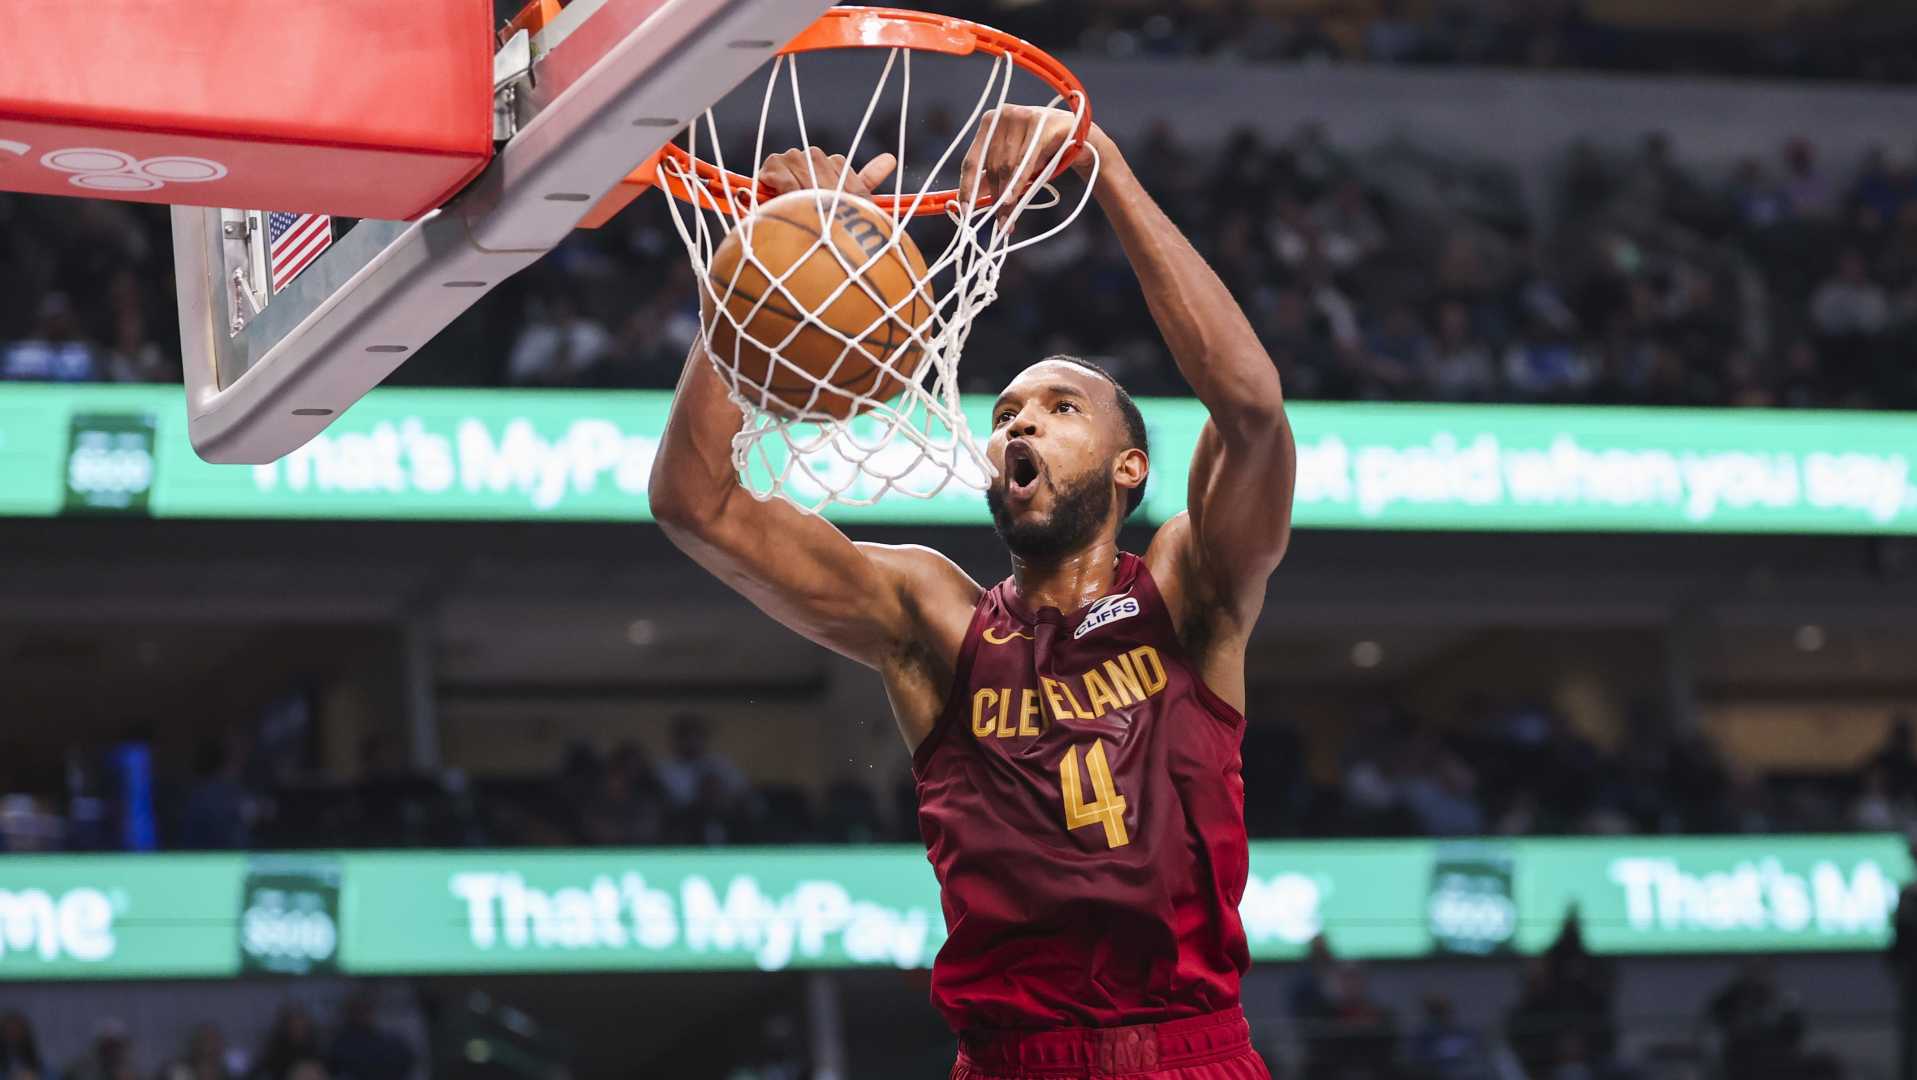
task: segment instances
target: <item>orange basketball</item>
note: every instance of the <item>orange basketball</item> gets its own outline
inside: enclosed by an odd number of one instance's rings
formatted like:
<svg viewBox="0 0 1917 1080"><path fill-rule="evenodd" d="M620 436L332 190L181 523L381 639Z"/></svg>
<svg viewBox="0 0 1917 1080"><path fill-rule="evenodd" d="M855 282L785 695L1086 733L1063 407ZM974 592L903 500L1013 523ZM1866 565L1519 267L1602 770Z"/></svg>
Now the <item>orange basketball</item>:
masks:
<svg viewBox="0 0 1917 1080"><path fill-rule="evenodd" d="M843 419L899 392L925 359L912 331L924 326L934 309L925 261L908 234L892 243L895 226L891 218L869 201L855 196L812 190L787 193L763 204L724 239L712 258L707 289L702 291L702 313L712 351L725 366L736 366L748 392L763 386L767 411ZM833 293L856 271L869 290L855 281L833 298ZM807 312L836 334L804 319ZM715 300L724 305L726 316L715 315ZM831 228L822 236L822 218Z"/></svg>

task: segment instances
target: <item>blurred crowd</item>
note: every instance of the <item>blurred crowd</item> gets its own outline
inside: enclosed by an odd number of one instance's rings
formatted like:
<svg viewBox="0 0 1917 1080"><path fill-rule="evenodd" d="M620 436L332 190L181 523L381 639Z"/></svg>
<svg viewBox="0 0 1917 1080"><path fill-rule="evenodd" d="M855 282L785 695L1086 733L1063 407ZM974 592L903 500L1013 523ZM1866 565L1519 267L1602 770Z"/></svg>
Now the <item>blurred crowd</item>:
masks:
<svg viewBox="0 0 1917 1080"><path fill-rule="evenodd" d="M1244 750L1248 825L1259 836L1450 836L1744 834L1903 831L1917 827L1917 748L1910 716L1893 718L1883 744L1845 773L1763 774L1730 759L1703 732L1674 733L1650 708L1637 709L1613 751L1604 750L1547 706L1526 704L1502 709L1476 706L1477 721L1438 725L1407 710L1380 705L1356 721L1338 755L1335 780L1317 783L1302 770L1308 747L1281 722L1250 728Z"/></svg>
<svg viewBox="0 0 1917 1080"><path fill-rule="evenodd" d="M1622 150L1578 142L1565 154L1544 198L1529 197L1513 169L1397 142L1354 153L1315 125L1282 135L1244 130L1222 146L1190 146L1163 122L1127 147L1136 169L1245 305L1294 398L1815 407L1917 408L1917 231L1917 146L1885 147L1856 162L1823 162L1808 141L1793 138L1716 172L1687 163L1681 149L1657 132ZM645 199L603 230L576 233L537 266L501 286L397 373L398 384L670 388L698 327L696 288L662 200ZM0 308L0 380L139 381L179 379L164 215L150 206L0 195L0 288L22 301ZM960 375L967 390L994 392L1030 358L1060 352L1099 356L1138 394L1187 393L1153 328L1114 236L1095 213L1064 234L1009 261L995 306L976 322Z"/></svg>
<svg viewBox="0 0 1917 1080"><path fill-rule="evenodd" d="M1917 81L1916 26L1905 11L1859 2L1781 5L1722 5L1618 3L1601 0L1049 0L930 0L916 6L971 18L1041 43L1069 43L1081 51L1118 57L1202 58L1225 62L1289 62L1464 65L1908 82Z"/></svg>
<svg viewBox="0 0 1917 1080"><path fill-rule="evenodd" d="M1917 746L1909 716L1895 718L1882 745L1852 769L1836 773L1760 774L1723 756L1703 734L1673 734L1646 709L1612 751L1601 748L1548 707L1482 707L1469 721L1438 724L1403 709L1379 704L1358 716L1335 747L1315 747L1284 719L1254 720L1242 752L1247 825L1253 838L1754 834L1917 831ZM754 778L712 745L708 721L694 713L671 719L667 752L656 758L630 740L605 748L575 743L551 772L473 777L455 769L426 774L369 764L354 782L268 776L234 740L209 740L191 777L158 776L144 845L167 850L613 846L714 846L748 844L918 842L915 793L908 779L885 790L852 773L814 787ZM12 779L0 772L0 851L117 850L141 846L113 792L74 784L77 773L22 768Z"/></svg>
<svg viewBox="0 0 1917 1080"><path fill-rule="evenodd" d="M1362 964L1337 957L1324 936L1313 941L1305 964L1293 980L1287 1002L1300 1080L1632 1080L1671 1075L1747 1080L1842 1080L1848 1073L1839 1056L1814 1041L1805 1004L1782 986L1769 958L1751 958L1701 1003L1689 1026L1683 1016L1668 1017L1674 1036L1624 1047L1615 962L1592 954L1584 942L1580 918L1574 909L1547 950L1519 961L1517 995L1500 1029L1487 1030L1461 1022L1453 993L1437 986L1424 996L1416 1019L1402 1019L1370 992Z"/></svg>
<svg viewBox="0 0 1917 1080"><path fill-rule="evenodd" d="M20 1011L0 1013L0 1080L384 1080L410 1080L422 1058L417 1049L382 1023L376 994L358 990L342 1002L338 1023L327 1028L305 1006L292 1001L281 1007L263 1041L255 1048L231 1045L218 1020L204 1021L177 1035L177 1053L139 1044L140 1037L155 1038L160 1033L135 1031L118 1017L100 1017L84 1045L70 1047L42 1046L30 1017ZM166 1062L156 1070L141 1065L157 1057Z"/></svg>
<svg viewBox="0 0 1917 1080"><path fill-rule="evenodd" d="M1917 404L1917 371L1905 361L1917 336L1917 156L1886 150L1857 163L1822 163L1809 143L1794 139L1719 176L1687 166L1669 138L1654 132L1623 152L1580 142L1564 157L1541 215L1533 212L1516 174L1497 163L1430 153L1407 142L1347 153L1316 125L1277 140L1246 130L1207 155L1161 124L1128 151L1142 177L1243 303L1295 398L1680 405L1907 407ZM1101 355L1139 393L1182 393L1110 231L1094 218L1008 265L998 306L978 323L962 370L972 388L995 388L1029 356L1065 352Z"/></svg>

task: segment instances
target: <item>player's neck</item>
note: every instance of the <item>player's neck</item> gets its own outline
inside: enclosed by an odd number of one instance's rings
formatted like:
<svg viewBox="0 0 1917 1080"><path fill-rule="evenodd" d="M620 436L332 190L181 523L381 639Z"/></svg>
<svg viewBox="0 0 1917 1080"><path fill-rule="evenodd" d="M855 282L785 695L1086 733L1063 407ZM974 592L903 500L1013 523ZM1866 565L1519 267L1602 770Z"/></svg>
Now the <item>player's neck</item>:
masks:
<svg viewBox="0 0 1917 1080"><path fill-rule="evenodd" d="M1082 548L1055 559L1029 560L1014 553L1012 557L1013 576L1024 602L1034 610L1050 607L1069 614L1109 593L1116 582L1119 554L1115 536L1105 536Z"/></svg>

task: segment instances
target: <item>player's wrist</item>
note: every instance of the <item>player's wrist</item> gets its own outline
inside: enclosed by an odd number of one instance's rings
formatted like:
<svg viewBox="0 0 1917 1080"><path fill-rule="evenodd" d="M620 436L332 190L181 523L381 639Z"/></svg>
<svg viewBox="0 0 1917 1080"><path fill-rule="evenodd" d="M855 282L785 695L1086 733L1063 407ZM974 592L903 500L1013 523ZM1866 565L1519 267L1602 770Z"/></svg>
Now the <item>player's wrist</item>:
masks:
<svg viewBox="0 0 1917 1080"><path fill-rule="evenodd" d="M1112 140L1095 127L1087 138L1085 149L1073 166L1093 186L1092 196L1104 206L1127 182L1136 183L1125 160Z"/></svg>
<svg viewBox="0 0 1917 1080"><path fill-rule="evenodd" d="M1082 177L1089 177L1095 162L1103 170L1106 164L1115 162L1118 156L1116 146L1097 124L1093 123L1089 127L1082 147L1071 167Z"/></svg>

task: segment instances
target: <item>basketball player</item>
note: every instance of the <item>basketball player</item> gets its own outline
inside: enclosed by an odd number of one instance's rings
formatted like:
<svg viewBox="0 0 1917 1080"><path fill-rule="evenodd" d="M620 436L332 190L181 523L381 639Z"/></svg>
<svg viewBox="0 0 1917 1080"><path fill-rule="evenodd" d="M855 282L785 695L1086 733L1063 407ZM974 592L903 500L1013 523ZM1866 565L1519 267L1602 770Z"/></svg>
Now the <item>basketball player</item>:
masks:
<svg viewBox="0 0 1917 1080"><path fill-rule="evenodd" d="M687 363L651 477L651 508L669 537L695 560L787 627L879 672L913 762L922 834L939 881L949 937L933 964L932 1001L961 1038L954 1078L1117 1076L1223 1080L1269 1076L1251 1045L1238 994L1249 951L1237 911L1249 870L1240 767L1246 643L1288 541L1296 455L1276 369L1225 287L1142 187L1110 139L1095 127L1087 138L1102 160L1094 195L1117 232L1176 364L1209 413L1188 476L1188 509L1160 526L1143 557L1119 550L1115 537L1149 480L1146 428L1127 391L1095 365L1060 356L1031 365L1006 387L991 410L989 512L1010 554L1012 576L988 589L926 547L853 543L829 523L776 500L759 502L740 485L729 451L743 418L698 345ZM982 134L965 159L962 192L977 178L984 196L1010 202L1030 181L1017 168L1030 139L1044 162L1071 133L1074 118L1057 110L1006 106L990 142ZM845 163L814 149L769 158L759 178L778 191L836 184ZM846 179L846 191L867 195L894 166L887 154Z"/></svg>

